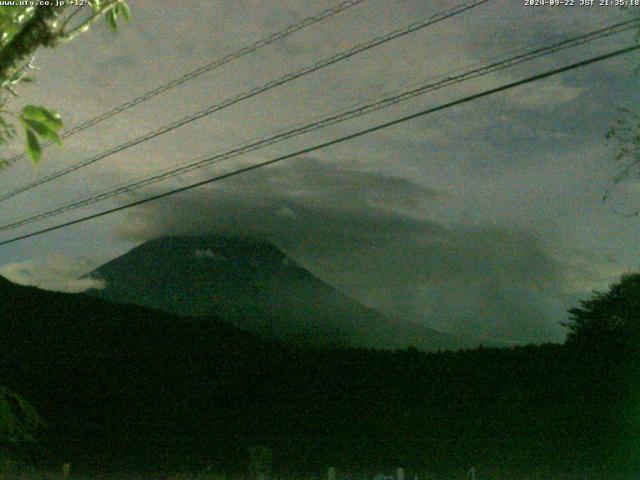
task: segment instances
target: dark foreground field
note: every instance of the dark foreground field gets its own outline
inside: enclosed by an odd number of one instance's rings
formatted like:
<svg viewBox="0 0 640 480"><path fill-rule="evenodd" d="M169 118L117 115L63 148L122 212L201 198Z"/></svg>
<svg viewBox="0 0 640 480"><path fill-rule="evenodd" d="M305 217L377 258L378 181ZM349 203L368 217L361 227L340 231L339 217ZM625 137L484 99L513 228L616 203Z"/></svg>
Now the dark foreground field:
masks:
<svg viewBox="0 0 640 480"><path fill-rule="evenodd" d="M336 467L339 479L363 479L404 466L408 479L463 479L473 465L478 478L515 479L544 478L627 478L639 470L638 445L637 351L626 344L607 342L426 353L411 348L399 351L310 349L292 348L262 340L214 318L182 318L137 307L112 304L90 297L53 293L7 284L0 291L3 308L0 314L2 383L25 397L47 422L36 442L10 446L13 456L43 471L53 471L60 479L60 464L71 462L73 478L154 478L182 472L194 478L208 466L213 477L254 478L260 470L271 473L271 478L326 478L328 466Z"/></svg>

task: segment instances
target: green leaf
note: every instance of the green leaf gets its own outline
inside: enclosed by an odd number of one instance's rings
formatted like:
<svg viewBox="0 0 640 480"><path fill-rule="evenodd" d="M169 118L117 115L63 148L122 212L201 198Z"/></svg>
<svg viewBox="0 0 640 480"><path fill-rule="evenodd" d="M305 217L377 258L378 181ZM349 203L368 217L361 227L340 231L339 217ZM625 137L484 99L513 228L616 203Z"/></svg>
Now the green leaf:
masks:
<svg viewBox="0 0 640 480"><path fill-rule="evenodd" d="M28 105L23 108L21 112L23 117L36 120L40 120L45 119L45 108L32 105Z"/></svg>
<svg viewBox="0 0 640 480"><path fill-rule="evenodd" d="M118 14L120 14L128 23L131 19L131 12L130 8L126 2L125 1L121 1L116 8L118 9Z"/></svg>
<svg viewBox="0 0 640 480"><path fill-rule="evenodd" d="M101 0L89 0L89 2L93 11L93 13L97 13L100 11L101 5Z"/></svg>
<svg viewBox="0 0 640 480"><path fill-rule="evenodd" d="M106 19L107 23L109 26L113 31L117 31L117 15L116 8L113 8L107 12Z"/></svg>
<svg viewBox="0 0 640 480"><path fill-rule="evenodd" d="M27 147L27 151L29 156L34 163L37 163L41 158L41 154L42 152L40 144L34 132L30 129L26 129Z"/></svg>
<svg viewBox="0 0 640 480"><path fill-rule="evenodd" d="M15 127L7 122L1 117L0 118L0 132L3 137L5 140L10 139L11 139L15 136L16 132Z"/></svg>
<svg viewBox="0 0 640 480"><path fill-rule="evenodd" d="M46 123L52 130L57 131L63 127L63 123L59 114L50 110L42 108L43 113L46 120L42 123Z"/></svg>
<svg viewBox="0 0 640 480"><path fill-rule="evenodd" d="M40 122L22 117L19 118L19 119L25 129L30 129L34 130L37 134L42 135L46 135L46 132L49 130L48 127Z"/></svg>
<svg viewBox="0 0 640 480"><path fill-rule="evenodd" d="M62 141L58 133L52 130L49 130L46 138L60 146L62 145Z"/></svg>
<svg viewBox="0 0 640 480"><path fill-rule="evenodd" d="M43 108L32 105L28 105L22 108L22 115L26 118L32 118L36 119L40 118L44 116L42 112Z"/></svg>
<svg viewBox="0 0 640 480"><path fill-rule="evenodd" d="M23 118L38 121L44 123L52 130L57 131L63 126L60 115L55 112L42 107L32 105L28 105L23 108L21 113Z"/></svg>
<svg viewBox="0 0 640 480"><path fill-rule="evenodd" d="M21 117L20 120L25 128L33 130L44 139L50 140L54 142L59 145L62 143L60 138L56 131L51 128L47 123L34 120L28 119Z"/></svg>

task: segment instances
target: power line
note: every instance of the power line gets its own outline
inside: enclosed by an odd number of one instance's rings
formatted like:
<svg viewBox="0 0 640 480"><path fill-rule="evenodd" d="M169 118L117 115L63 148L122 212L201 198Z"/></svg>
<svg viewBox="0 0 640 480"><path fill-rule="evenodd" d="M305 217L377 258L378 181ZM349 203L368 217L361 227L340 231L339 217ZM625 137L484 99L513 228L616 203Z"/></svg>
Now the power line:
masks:
<svg viewBox="0 0 640 480"><path fill-rule="evenodd" d="M251 53L315 24L355 6L367 0L348 0L316 14L305 18L299 22L291 25L280 31L272 34L252 44L239 49L159 86L133 99L115 107L64 132L60 137L64 139L96 125L116 115L132 108L178 86ZM6 164L10 165L27 156L26 151L7 159ZM54 143L49 141L41 145L43 149Z"/></svg>
<svg viewBox="0 0 640 480"><path fill-rule="evenodd" d="M254 170L331 146L417 118L453 107L520 86L615 57L628 53L639 50L640 45L634 45L565 66L532 76L453 101L434 107L351 134L262 162L185 186L123 205L89 215L67 222L16 237L0 242L0 246L19 241L90 220L157 200Z"/></svg>
<svg viewBox="0 0 640 480"><path fill-rule="evenodd" d="M432 16L425 20L417 22L375 38L367 43L361 44L317 62L300 70L285 75L279 78L230 98L218 104L213 105L201 111L147 133L125 143L35 181L0 196L0 201L6 200L19 194L88 166L98 161L169 132L238 103L326 67L403 36L447 19L483 4L492 0L474 0Z"/></svg>
<svg viewBox="0 0 640 480"><path fill-rule="evenodd" d="M108 199L119 194L129 192L154 183L231 158L254 151L284 140L379 110L429 92L500 70L572 47L634 28L640 23L640 18L613 25L550 45L532 50L505 60L467 71L460 75L453 77L445 76L444 80L438 82L424 84L396 95L324 118L320 120L237 147L224 153L193 160L182 166L164 171L126 185L91 195L84 199L71 202L42 213L20 220L0 226L0 230L8 230Z"/></svg>
<svg viewBox="0 0 640 480"><path fill-rule="evenodd" d="M452 77L445 74L444 79L433 83L426 83L375 102L367 104L326 117L320 120L242 145L226 152L193 160L181 166L164 171L123 186L93 194L81 200L74 201L38 214L0 226L0 231L12 229L102 201L120 194L130 192L151 184L159 182L191 171L263 148L293 137L368 114L430 92L455 84L502 70L529 61L615 34L624 32L636 27L640 22L640 18L612 25L546 46L535 48L515 56L467 71L459 75Z"/></svg>

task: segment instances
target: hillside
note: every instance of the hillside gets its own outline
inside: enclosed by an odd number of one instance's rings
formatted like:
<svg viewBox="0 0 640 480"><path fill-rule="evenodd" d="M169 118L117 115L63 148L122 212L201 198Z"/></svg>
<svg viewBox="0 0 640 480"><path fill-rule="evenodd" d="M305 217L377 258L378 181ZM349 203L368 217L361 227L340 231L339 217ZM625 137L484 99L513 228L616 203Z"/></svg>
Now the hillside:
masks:
<svg viewBox="0 0 640 480"><path fill-rule="evenodd" d="M387 317L358 303L319 279L268 242L251 238L206 236L202 237L167 237L147 242L95 270L89 275L105 280L106 288L86 293L115 302L136 304L184 316L217 315L241 328L267 338L291 343L321 346L359 346L377 348L405 348L410 345L426 350L469 348L481 343L474 339L444 334L418 324Z"/></svg>
<svg viewBox="0 0 640 480"><path fill-rule="evenodd" d="M274 452L274 468L282 474L317 475L333 464L341 470L374 473L403 464L410 472L457 479L469 465L494 478L530 478L530 474L583 478L587 472L604 474L613 479L612 471L630 471L638 466L630 456L619 462L620 433L611 429L625 422L625 443L631 445L640 435L626 416L620 385L610 379L620 361L598 365L560 345L425 354L411 349L397 352L362 349L336 350L294 350L262 340L214 318L180 317L130 305L120 305L83 295L49 292L0 281L0 383L23 395L50 425L33 457L51 465L72 460L78 472L165 472L177 468L198 468L211 463L220 472L246 472L248 447L265 444Z"/></svg>
<svg viewBox="0 0 640 480"><path fill-rule="evenodd" d="M224 423L230 412L222 407L244 391L251 395L252 377L273 370L279 374L273 377L277 389L287 384L288 362L282 359L283 350L214 317L179 317L137 306L114 304L85 295L53 292L15 285L0 276L0 384L9 386L26 397L51 426L48 432L50 455L88 460L94 465L103 455L112 459L131 446L131 463L140 455L149 460L140 448L154 438L166 438L165 447L180 439L188 425ZM205 406L198 399L198 394L210 381L223 386ZM272 369L275 361L281 368ZM175 455L183 453L178 447Z"/></svg>

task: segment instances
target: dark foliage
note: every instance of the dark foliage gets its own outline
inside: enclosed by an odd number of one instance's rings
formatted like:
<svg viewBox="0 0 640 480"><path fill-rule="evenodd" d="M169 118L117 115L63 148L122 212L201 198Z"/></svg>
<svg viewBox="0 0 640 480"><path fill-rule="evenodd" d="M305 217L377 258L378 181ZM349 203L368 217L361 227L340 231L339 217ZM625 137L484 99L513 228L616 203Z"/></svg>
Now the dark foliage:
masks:
<svg viewBox="0 0 640 480"><path fill-rule="evenodd" d="M614 478L640 466L628 452L640 439L629 401L612 372L628 360L620 356L589 356L582 350L556 344L503 349L489 348L455 352L423 353L414 349L387 351L364 349L325 350L295 349L261 340L215 318L185 318L83 296L40 291L0 281L0 382L22 393L50 424L49 438L32 457L41 462L71 461L84 471L169 469L213 464L218 471L247 472L250 446L265 445L273 452L273 471L280 474L323 473L329 464L343 471L378 471L400 465L424 478L461 478L471 464L482 474L514 478L548 474L583 478L584 473Z"/></svg>
<svg viewBox="0 0 640 480"><path fill-rule="evenodd" d="M617 282L613 284L607 292L594 292L592 298L581 302L581 308L570 309L571 318L566 324L570 331L567 341L570 343L596 349L619 350L637 349L640 345L640 273L626 274Z"/></svg>

